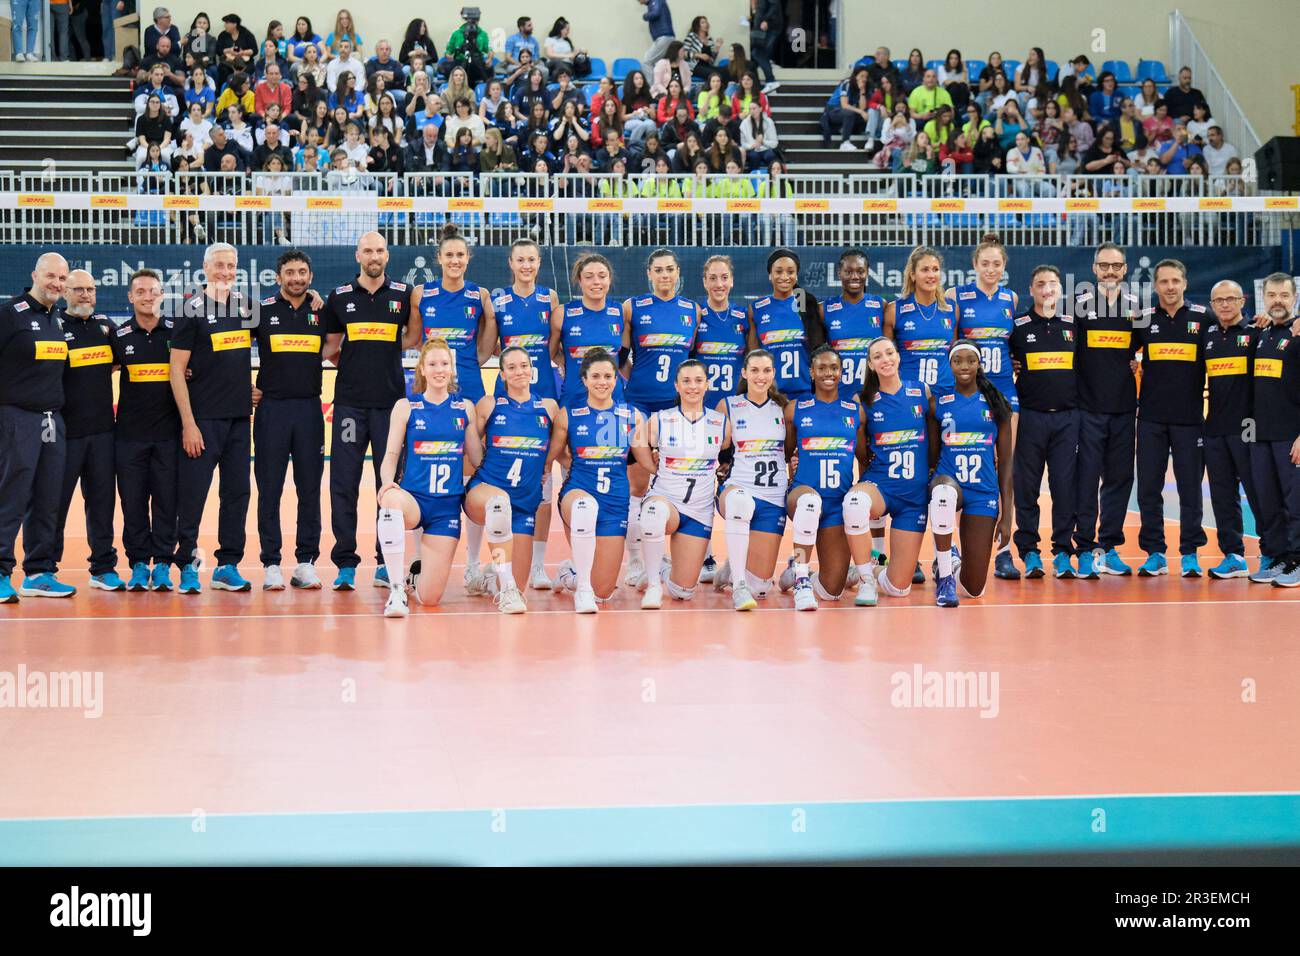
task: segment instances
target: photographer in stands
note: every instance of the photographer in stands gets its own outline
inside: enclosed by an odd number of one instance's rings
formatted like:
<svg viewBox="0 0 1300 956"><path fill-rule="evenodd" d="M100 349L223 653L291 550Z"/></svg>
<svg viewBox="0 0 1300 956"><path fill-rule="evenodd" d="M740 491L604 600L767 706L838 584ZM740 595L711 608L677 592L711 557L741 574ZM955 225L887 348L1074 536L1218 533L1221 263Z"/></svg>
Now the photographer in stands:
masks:
<svg viewBox="0 0 1300 956"><path fill-rule="evenodd" d="M445 49L444 61L439 64L440 71L447 75L457 63L464 67L472 85L492 78L493 55L490 49L487 31L480 28L479 23L481 12L478 7L465 7L460 10L464 23L451 36Z"/></svg>

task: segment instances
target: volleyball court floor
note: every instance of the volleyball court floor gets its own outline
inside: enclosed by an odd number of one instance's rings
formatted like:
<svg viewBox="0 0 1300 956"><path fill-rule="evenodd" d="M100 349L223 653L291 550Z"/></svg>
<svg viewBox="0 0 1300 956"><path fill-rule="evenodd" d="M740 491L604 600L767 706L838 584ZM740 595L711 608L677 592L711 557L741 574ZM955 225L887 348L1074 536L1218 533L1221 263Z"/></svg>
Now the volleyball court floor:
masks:
<svg viewBox="0 0 1300 956"><path fill-rule="evenodd" d="M569 595L529 591L527 615L507 617L461 588L463 543L444 605L395 622L380 617L385 592L371 588L373 557L362 566L356 593L328 591L334 568L322 559L323 592L262 592L253 512L243 569L254 591L197 595L107 593L88 590L79 499L69 520L66 579L82 588L71 601L30 600L0 609L0 680L78 671L98 694L71 707L17 706L12 694L0 712L0 864L384 863L636 863L749 861L1300 845L1300 593L1237 581L1142 579L991 581L985 597L948 610L933 606L933 582L867 610L843 603L800 615L778 594L753 614L730 610L730 596L701 585L693 602L644 613L628 587L596 616L574 616ZM547 556L550 572L569 552L556 519ZM291 543L295 501L289 488L282 507L285 538ZM1124 558L1137 565L1136 514L1131 513ZM215 490L200 543L215 549ZM361 555L373 555L373 533L361 532ZM373 502L362 506L361 527L373 528Z"/></svg>

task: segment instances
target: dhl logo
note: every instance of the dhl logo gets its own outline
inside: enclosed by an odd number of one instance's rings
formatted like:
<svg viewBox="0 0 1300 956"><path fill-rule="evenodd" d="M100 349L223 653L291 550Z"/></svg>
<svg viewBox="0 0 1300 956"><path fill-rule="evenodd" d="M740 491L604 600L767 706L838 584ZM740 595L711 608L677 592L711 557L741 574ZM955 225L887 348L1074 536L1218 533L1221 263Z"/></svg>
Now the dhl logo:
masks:
<svg viewBox="0 0 1300 956"><path fill-rule="evenodd" d="M505 339L505 345L508 347L521 347L525 348L546 346L547 342L547 337L540 334L521 334L519 335L508 335Z"/></svg>
<svg viewBox="0 0 1300 956"><path fill-rule="evenodd" d="M413 442L413 451L418 456L428 456L452 454L460 454L463 446L459 442L423 440Z"/></svg>
<svg viewBox="0 0 1300 956"><path fill-rule="evenodd" d="M321 339L320 335L303 335L275 334L270 336L271 352L282 352L315 353L320 351Z"/></svg>
<svg viewBox="0 0 1300 956"><path fill-rule="evenodd" d="M801 440L800 447L806 451L850 451L853 445L849 439L836 437L809 437Z"/></svg>
<svg viewBox="0 0 1300 956"><path fill-rule="evenodd" d="M670 333L655 333L638 336L638 342L641 347L650 348L680 346L686 346L690 345L690 339L682 335Z"/></svg>
<svg viewBox="0 0 1300 956"><path fill-rule="evenodd" d="M1206 363L1207 376L1214 377L1229 375L1243 375L1247 372L1245 355L1211 360Z"/></svg>
<svg viewBox="0 0 1300 956"><path fill-rule="evenodd" d="M169 380L169 365L162 363L154 364L133 364L127 366L128 380L135 383L158 382L165 382Z"/></svg>
<svg viewBox="0 0 1300 956"><path fill-rule="evenodd" d="M866 351L869 347L873 339L869 338L847 338L841 339L833 340L831 344L836 350L847 351Z"/></svg>
<svg viewBox="0 0 1300 956"><path fill-rule="evenodd" d="M706 342L697 344L697 352L702 355L722 356L739 354L743 349L743 345L738 343L712 342Z"/></svg>
<svg viewBox="0 0 1300 956"><path fill-rule="evenodd" d="M944 432L942 436L943 444L949 447L968 447L993 444L993 436L982 432Z"/></svg>
<svg viewBox="0 0 1300 956"><path fill-rule="evenodd" d="M1269 377L1274 378L1281 378L1282 372L1282 361L1279 359L1264 359L1260 358L1255 360L1254 365L1254 372L1255 376Z"/></svg>
<svg viewBox="0 0 1300 956"><path fill-rule="evenodd" d="M389 323L349 323L346 327L348 339L355 341L396 341L398 325Z"/></svg>
<svg viewBox="0 0 1300 956"><path fill-rule="evenodd" d="M1189 343L1160 343L1150 345L1148 351L1148 359L1155 360L1195 361L1197 356L1197 345Z"/></svg>
<svg viewBox="0 0 1300 956"><path fill-rule="evenodd" d="M94 346L81 348L71 349L68 354L69 365L74 368L111 363L112 359L111 349L107 346Z"/></svg>
<svg viewBox="0 0 1300 956"><path fill-rule="evenodd" d="M712 459L690 458L664 458L663 462L666 469L671 472L701 472L710 470L716 466L716 461Z"/></svg>
<svg viewBox="0 0 1300 956"><path fill-rule="evenodd" d="M1009 330L992 327L982 327L970 329L966 333L966 337L975 340L1003 339L1009 337Z"/></svg>
<svg viewBox="0 0 1300 956"><path fill-rule="evenodd" d="M902 343L905 351L921 351L925 352L946 350L950 341L943 339L917 339L913 340L906 340Z"/></svg>
<svg viewBox="0 0 1300 956"><path fill-rule="evenodd" d="M237 330L239 331L217 332L212 333L210 337L212 350L216 352L230 350L247 349L251 348L251 335L249 330Z"/></svg>
<svg viewBox="0 0 1300 956"><path fill-rule="evenodd" d="M491 444L496 448L516 450L538 450L546 448L547 442L535 437L494 435Z"/></svg>
<svg viewBox="0 0 1300 956"><path fill-rule="evenodd" d="M736 441L736 453L741 454L763 454L783 451L784 443L781 439L751 439Z"/></svg>
<svg viewBox="0 0 1300 956"><path fill-rule="evenodd" d="M921 441L921 432L917 430L901 430L873 434L873 444L881 446L898 445Z"/></svg>
<svg viewBox="0 0 1300 956"><path fill-rule="evenodd" d="M760 340L765 345L778 344L796 341L802 337L803 333L803 329L778 329L760 333Z"/></svg>
<svg viewBox="0 0 1300 956"><path fill-rule="evenodd" d="M66 342L36 341L35 346L35 359L40 360L53 360L62 361L67 357L68 351Z"/></svg>
<svg viewBox="0 0 1300 956"><path fill-rule="evenodd" d="M473 334L475 330L463 328L436 328L425 326L424 331L426 340L440 338L451 342L455 340L467 339Z"/></svg>
<svg viewBox="0 0 1300 956"><path fill-rule="evenodd" d="M1088 330L1086 337L1086 343L1089 348L1116 348L1121 349L1130 348L1132 333L1125 331L1114 331Z"/></svg>
<svg viewBox="0 0 1300 956"><path fill-rule="evenodd" d="M578 457L584 459L616 459L626 457L627 449L619 446L584 446L577 449Z"/></svg>
<svg viewBox="0 0 1300 956"><path fill-rule="evenodd" d="M1027 354L1026 368L1032 371L1043 370L1060 370L1073 369L1074 361L1074 352L1037 352Z"/></svg>

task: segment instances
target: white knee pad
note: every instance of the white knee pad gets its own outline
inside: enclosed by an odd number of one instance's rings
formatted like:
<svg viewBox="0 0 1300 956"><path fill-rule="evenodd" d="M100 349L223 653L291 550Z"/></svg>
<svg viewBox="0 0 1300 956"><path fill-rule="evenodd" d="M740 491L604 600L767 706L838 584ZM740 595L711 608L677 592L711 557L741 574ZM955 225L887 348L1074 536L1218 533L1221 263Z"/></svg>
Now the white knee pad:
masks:
<svg viewBox="0 0 1300 956"><path fill-rule="evenodd" d="M669 515L668 506L663 500L654 499L644 504L641 510L641 531L643 539L654 540L661 540L664 536Z"/></svg>
<svg viewBox="0 0 1300 956"><path fill-rule="evenodd" d="M549 470L543 479L541 502L545 504L551 504L553 499L553 475Z"/></svg>
<svg viewBox="0 0 1300 956"><path fill-rule="evenodd" d="M897 598L907 597L911 590L911 586L910 582L905 588L900 589L894 586L887 576L887 568L879 567L877 578L879 589L889 596Z"/></svg>
<svg viewBox="0 0 1300 956"><path fill-rule="evenodd" d="M934 488L931 494L929 506L929 517L932 533L937 534L952 534L955 528L958 499L958 490L949 484L939 483Z"/></svg>
<svg viewBox="0 0 1300 956"><path fill-rule="evenodd" d="M486 502L484 524L486 538L491 543L502 543L512 538L512 509L509 499L503 494L497 494Z"/></svg>
<svg viewBox="0 0 1300 956"><path fill-rule="evenodd" d="M746 582L752 596L760 600L764 599L768 595L773 583L770 579L762 579L747 570L745 572Z"/></svg>
<svg viewBox="0 0 1300 956"><path fill-rule="evenodd" d="M670 578L665 577L663 580L663 585L668 594L675 599L683 601L688 601L693 598L695 591L695 587L687 588L683 588L674 583Z"/></svg>
<svg viewBox="0 0 1300 956"><path fill-rule="evenodd" d="M798 499L791 521L793 542L804 546L815 544L822 511L822 500L817 494L807 494Z"/></svg>
<svg viewBox="0 0 1300 956"><path fill-rule="evenodd" d="M377 535L381 552L386 550L390 551L400 549L404 547L405 528L402 513L399 509L380 508L378 513L377 528Z"/></svg>
<svg viewBox="0 0 1300 956"><path fill-rule="evenodd" d="M843 501L842 510L846 535L856 536L868 533L870 522L870 498L865 492L853 490L846 495Z"/></svg>
<svg viewBox="0 0 1300 956"><path fill-rule="evenodd" d="M748 530L755 512L756 506L753 497L743 487L728 491L724 504L725 516L724 520L730 530Z"/></svg>
<svg viewBox="0 0 1300 956"><path fill-rule="evenodd" d="M569 525L571 536L595 538L599 507L597 501L589 496L582 496L575 501L570 510L570 518Z"/></svg>
<svg viewBox="0 0 1300 956"><path fill-rule="evenodd" d="M883 515L882 516L870 519L870 527L874 533L874 531L882 531L886 529L888 521L887 517Z"/></svg>
<svg viewBox="0 0 1300 956"><path fill-rule="evenodd" d="M811 580L813 591L820 600L835 602L841 598L843 592L833 595L826 591L820 581L819 574L814 572Z"/></svg>

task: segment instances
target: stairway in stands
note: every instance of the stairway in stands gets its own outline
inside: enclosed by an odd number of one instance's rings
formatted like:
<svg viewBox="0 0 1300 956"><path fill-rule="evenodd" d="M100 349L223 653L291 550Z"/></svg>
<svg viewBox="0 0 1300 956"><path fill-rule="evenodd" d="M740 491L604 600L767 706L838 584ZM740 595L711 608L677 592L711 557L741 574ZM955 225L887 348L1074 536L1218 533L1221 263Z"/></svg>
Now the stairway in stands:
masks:
<svg viewBox="0 0 1300 956"><path fill-rule="evenodd" d="M51 168L56 174L80 172L128 172L132 167L124 148L134 122L130 80L123 78L77 75L42 75L25 72L0 75L0 172L38 173Z"/></svg>
<svg viewBox="0 0 1300 956"><path fill-rule="evenodd" d="M790 174L867 174L880 171L867 162L868 155L861 150L864 140L861 134L853 140L859 148L856 152L840 151L838 131L833 135L831 149L823 149L818 122L830 93L843 78L836 70L802 70L800 79L787 79L778 71L781 86L769 99L782 150L787 157ZM807 78L815 72L825 78Z"/></svg>

